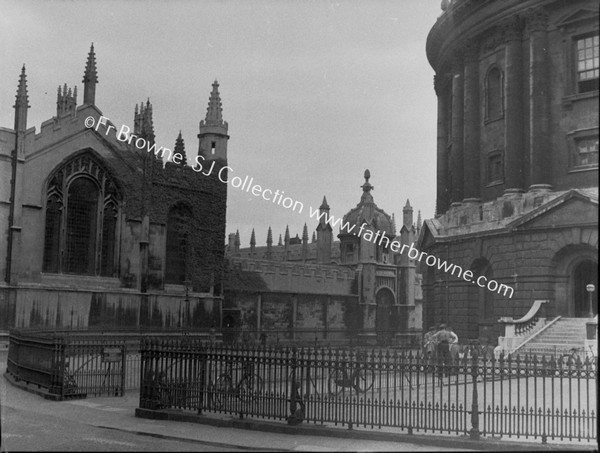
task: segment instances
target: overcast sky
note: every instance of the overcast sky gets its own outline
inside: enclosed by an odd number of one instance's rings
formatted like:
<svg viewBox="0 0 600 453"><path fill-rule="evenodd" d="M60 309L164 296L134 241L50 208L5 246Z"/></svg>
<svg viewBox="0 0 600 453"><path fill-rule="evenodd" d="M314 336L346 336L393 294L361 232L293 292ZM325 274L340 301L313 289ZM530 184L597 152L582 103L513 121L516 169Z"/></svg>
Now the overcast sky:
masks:
<svg viewBox="0 0 600 453"><path fill-rule="evenodd" d="M0 1L0 127L13 127L13 106L21 64L26 64L30 104L28 125L37 127L56 113L56 87L65 83L78 86L80 104L83 97L82 77L91 41L96 49L99 82L95 104L117 125L132 125L135 103L151 98L157 144L171 148L181 129L189 157L197 155L198 122L204 118L213 79L219 79L224 118L229 124L228 162L238 176L248 175L265 188L283 191L306 206L301 215L231 187L228 194L227 233L240 229L242 246L248 246L252 227L256 228L257 244L265 244L269 224L273 227L275 241L289 223L291 236L301 232L306 221L311 235L317 225L308 215L308 206L318 207L326 194L333 216L342 216L359 202L364 169L370 169L375 202L388 213L395 213L399 224L407 197L424 218L433 217L435 204L436 97L433 88L433 74L425 55L425 38L441 12L439 0L301 1L262 0L186 1Z"/></svg>

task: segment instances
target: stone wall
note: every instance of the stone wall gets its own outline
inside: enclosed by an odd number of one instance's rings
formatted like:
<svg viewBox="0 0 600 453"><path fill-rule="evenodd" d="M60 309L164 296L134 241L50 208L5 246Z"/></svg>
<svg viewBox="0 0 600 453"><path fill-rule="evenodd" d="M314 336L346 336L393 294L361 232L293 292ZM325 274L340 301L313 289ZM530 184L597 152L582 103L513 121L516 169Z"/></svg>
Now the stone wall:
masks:
<svg viewBox="0 0 600 453"><path fill-rule="evenodd" d="M55 288L41 286L37 287L0 288L0 329L17 328L65 328L69 329L128 328L182 328L188 324L193 328L202 328L219 327L221 322L221 299L205 295L192 294L188 296L189 303L186 303L185 294L144 293L115 289L111 290Z"/></svg>

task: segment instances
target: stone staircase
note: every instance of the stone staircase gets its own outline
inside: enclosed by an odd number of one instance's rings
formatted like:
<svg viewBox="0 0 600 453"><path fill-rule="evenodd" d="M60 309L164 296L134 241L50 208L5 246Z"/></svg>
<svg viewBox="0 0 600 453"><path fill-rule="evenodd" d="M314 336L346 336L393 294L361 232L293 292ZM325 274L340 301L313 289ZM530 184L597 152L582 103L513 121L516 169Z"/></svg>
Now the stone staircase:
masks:
<svg viewBox="0 0 600 453"><path fill-rule="evenodd" d="M541 354L561 354L568 353L573 349L579 349L582 353L585 349L586 329L586 322L590 320L587 318L560 318L535 336L531 340L521 347L517 349L516 353L523 354L530 354L534 353Z"/></svg>

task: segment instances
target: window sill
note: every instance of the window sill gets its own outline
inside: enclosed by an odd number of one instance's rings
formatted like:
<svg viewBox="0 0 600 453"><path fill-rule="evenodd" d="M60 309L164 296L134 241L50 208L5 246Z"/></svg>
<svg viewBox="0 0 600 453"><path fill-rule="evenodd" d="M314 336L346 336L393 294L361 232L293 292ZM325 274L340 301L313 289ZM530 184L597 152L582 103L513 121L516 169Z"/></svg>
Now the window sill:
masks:
<svg viewBox="0 0 600 453"><path fill-rule="evenodd" d="M504 119L504 114L501 115L493 118L488 118L484 119L484 125L488 125L488 124L496 122Z"/></svg>
<svg viewBox="0 0 600 453"><path fill-rule="evenodd" d="M593 164L589 165L576 167L573 167L568 170L568 173L577 173L589 171L597 171L598 169L598 164Z"/></svg>
<svg viewBox="0 0 600 453"><path fill-rule="evenodd" d="M498 186L504 184L504 180L503 179L501 180L496 180L488 183L485 187L488 188Z"/></svg>
<svg viewBox="0 0 600 453"><path fill-rule="evenodd" d="M590 99L599 96L599 90L596 90L587 92L568 95L563 97L562 102L563 107L571 107L574 102Z"/></svg>

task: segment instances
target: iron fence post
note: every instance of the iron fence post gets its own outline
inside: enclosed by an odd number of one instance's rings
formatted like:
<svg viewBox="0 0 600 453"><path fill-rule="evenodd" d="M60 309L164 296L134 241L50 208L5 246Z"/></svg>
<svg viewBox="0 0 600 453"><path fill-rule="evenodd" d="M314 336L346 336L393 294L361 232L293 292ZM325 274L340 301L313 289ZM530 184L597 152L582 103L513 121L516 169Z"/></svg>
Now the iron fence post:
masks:
<svg viewBox="0 0 600 453"><path fill-rule="evenodd" d="M120 395L122 398L125 394L126 372L126 353L127 355L126 341L122 339L122 357L121 378L121 393Z"/></svg>
<svg viewBox="0 0 600 453"><path fill-rule="evenodd" d="M478 394L477 384L478 370L478 352L475 348L472 358L471 372L473 388L472 393L471 421L472 427L470 431L470 438L476 440L480 440L479 421Z"/></svg>
<svg viewBox="0 0 600 453"><path fill-rule="evenodd" d="M288 424L293 425L299 424L303 421L304 417L304 413L298 400L300 399L299 391L296 378L297 358L297 354L298 352L296 347L292 347L292 355L290 363L291 367L291 381L290 408L290 414L287 420Z"/></svg>

